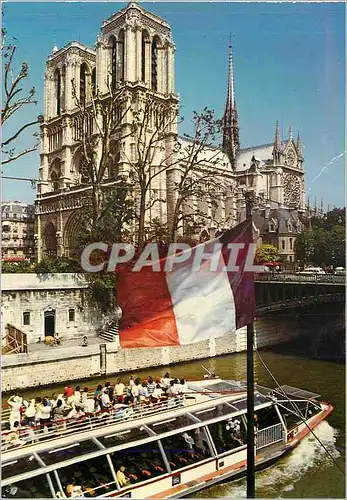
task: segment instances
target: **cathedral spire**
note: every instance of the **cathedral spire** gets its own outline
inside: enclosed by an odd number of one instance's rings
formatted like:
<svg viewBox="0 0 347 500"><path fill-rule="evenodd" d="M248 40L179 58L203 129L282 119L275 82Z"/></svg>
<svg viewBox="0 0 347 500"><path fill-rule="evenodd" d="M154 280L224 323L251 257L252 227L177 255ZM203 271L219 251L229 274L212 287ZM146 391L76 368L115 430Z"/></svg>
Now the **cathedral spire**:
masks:
<svg viewBox="0 0 347 500"><path fill-rule="evenodd" d="M228 79L228 84L227 97L225 111L223 118L223 150L228 156L234 170L236 167L236 154L240 147L239 138L239 131L238 116L235 99L233 61L231 39L229 45L229 56Z"/></svg>
<svg viewBox="0 0 347 500"><path fill-rule="evenodd" d="M289 129L289 140L293 139L292 127L290 124Z"/></svg>
<svg viewBox="0 0 347 500"><path fill-rule="evenodd" d="M277 119L276 124L273 149L274 164L279 164L279 157L281 149L280 129L279 128L279 122Z"/></svg>
<svg viewBox="0 0 347 500"><path fill-rule="evenodd" d="M297 149L297 153L298 151L299 158L302 158L302 149L301 138L298 130L297 137L297 145L296 143Z"/></svg>

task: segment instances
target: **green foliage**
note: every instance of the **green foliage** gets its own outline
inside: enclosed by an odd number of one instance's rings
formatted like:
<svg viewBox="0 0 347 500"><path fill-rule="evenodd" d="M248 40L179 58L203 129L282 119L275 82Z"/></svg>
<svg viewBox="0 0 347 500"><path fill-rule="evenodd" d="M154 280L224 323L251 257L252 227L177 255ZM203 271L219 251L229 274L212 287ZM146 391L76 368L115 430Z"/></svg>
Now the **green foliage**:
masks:
<svg viewBox="0 0 347 500"><path fill-rule="evenodd" d="M116 281L114 273L103 273L87 273L86 277L89 284L87 294L87 299L90 303L94 307L104 313L108 312L114 308L116 304Z"/></svg>
<svg viewBox="0 0 347 500"><path fill-rule="evenodd" d="M35 272L35 264L33 264L28 261L25 261L21 262L2 262L2 273L30 273Z"/></svg>
<svg viewBox="0 0 347 500"><path fill-rule="evenodd" d="M109 244L122 242L127 240L129 236L129 231L127 228L133 219L134 215L134 205L133 201L129 195L129 185L122 183L107 189L104 188L100 194L100 200L96 211L93 201L94 197L86 198L83 206L80 210L80 221L77 229L76 238L78 250L78 259L85 246L93 242L104 242Z"/></svg>
<svg viewBox="0 0 347 500"><path fill-rule="evenodd" d="M335 267L341 266L345 267L345 209L335 209L321 218L315 217L311 219L311 227L305 229L302 233L297 236L295 244L296 259L306 264L313 264L319 266L326 266L331 265Z"/></svg>
<svg viewBox="0 0 347 500"><path fill-rule="evenodd" d="M279 252L278 248L272 245L268 244L262 244L256 251L255 259L255 263L259 264L269 262L277 262L279 259Z"/></svg>
<svg viewBox="0 0 347 500"><path fill-rule="evenodd" d="M55 259L44 259L35 265L34 270L37 274L66 273L77 273L82 272L78 262L72 260L65 257L60 257Z"/></svg>

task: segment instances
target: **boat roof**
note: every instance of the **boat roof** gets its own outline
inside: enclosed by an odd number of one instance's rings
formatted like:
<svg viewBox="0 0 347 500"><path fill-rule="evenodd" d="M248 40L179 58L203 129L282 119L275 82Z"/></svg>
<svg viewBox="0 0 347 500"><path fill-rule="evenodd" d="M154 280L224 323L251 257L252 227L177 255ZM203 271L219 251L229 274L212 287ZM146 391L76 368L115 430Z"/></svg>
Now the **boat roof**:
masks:
<svg viewBox="0 0 347 500"><path fill-rule="evenodd" d="M305 399L309 400L316 399L321 397L321 395L311 392L287 385L283 385L277 388L275 392L281 393L281 392L286 394L286 395L301 399Z"/></svg>
<svg viewBox="0 0 347 500"><path fill-rule="evenodd" d="M58 437L44 440L18 448L2 452L2 482L4 486L83 461L92 458L153 441L181 433L244 414L247 410L247 395L243 383L218 379L187 383L189 392L184 405L172 407L168 405L156 413L152 414L148 412L140 413L128 420L115 421L113 416L101 416L85 419L84 424L72 433L63 433ZM274 404L267 397L256 390L254 397L254 410Z"/></svg>

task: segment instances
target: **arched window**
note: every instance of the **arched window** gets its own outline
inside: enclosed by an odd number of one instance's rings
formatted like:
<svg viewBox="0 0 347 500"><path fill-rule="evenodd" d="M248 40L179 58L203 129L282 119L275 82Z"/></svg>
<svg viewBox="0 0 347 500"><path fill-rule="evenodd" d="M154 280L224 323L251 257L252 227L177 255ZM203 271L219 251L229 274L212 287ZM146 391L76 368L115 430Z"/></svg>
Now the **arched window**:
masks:
<svg viewBox="0 0 347 500"><path fill-rule="evenodd" d="M146 60L146 50L147 42L149 41L149 37L148 32L144 30L143 32L142 30L142 43L141 62L141 81L145 82L146 80L146 64L148 63Z"/></svg>
<svg viewBox="0 0 347 500"><path fill-rule="evenodd" d="M152 64L151 81L151 85L153 90L157 91L158 81L158 40L155 36L152 42L152 53L151 51L152 59Z"/></svg>
<svg viewBox="0 0 347 500"><path fill-rule="evenodd" d="M54 170L51 175L51 179L53 191L57 191L59 188L59 182L58 175Z"/></svg>
<svg viewBox="0 0 347 500"><path fill-rule="evenodd" d="M85 63L83 63L80 67L80 103L83 107L85 105L86 101L86 81L87 67Z"/></svg>
<svg viewBox="0 0 347 500"><path fill-rule="evenodd" d="M119 32L118 40L119 56L119 79L122 83L123 82L125 78L125 72L124 68L125 64L124 55L124 29Z"/></svg>
<svg viewBox="0 0 347 500"><path fill-rule="evenodd" d="M91 76L92 91L93 97L96 93L96 68L93 68Z"/></svg>
<svg viewBox="0 0 347 500"><path fill-rule="evenodd" d="M58 68L55 72L55 83L56 103L56 114L59 115L60 115L61 109L61 75L59 70Z"/></svg>
<svg viewBox="0 0 347 500"><path fill-rule="evenodd" d="M293 250L293 239L291 238L289 238L290 250Z"/></svg>
<svg viewBox="0 0 347 500"><path fill-rule="evenodd" d="M66 92L65 88L66 84L66 66L64 65L62 69L61 80L61 109L64 110L66 106Z"/></svg>
<svg viewBox="0 0 347 500"><path fill-rule="evenodd" d="M115 88L117 83L117 42L116 40L113 36L111 39L111 66L112 80L112 84L113 88Z"/></svg>

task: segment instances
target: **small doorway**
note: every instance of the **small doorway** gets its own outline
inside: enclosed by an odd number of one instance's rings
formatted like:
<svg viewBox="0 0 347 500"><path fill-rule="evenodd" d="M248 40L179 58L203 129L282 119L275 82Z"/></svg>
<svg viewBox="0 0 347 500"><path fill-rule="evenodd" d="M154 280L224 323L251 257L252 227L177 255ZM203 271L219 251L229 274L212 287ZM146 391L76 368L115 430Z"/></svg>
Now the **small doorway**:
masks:
<svg viewBox="0 0 347 500"><path fill-rule="evenodd" d="M45 337L50 336L54 337L55 331L55 310L51 310L53 311L46 311L44 314L44 331Z"/></svg>

